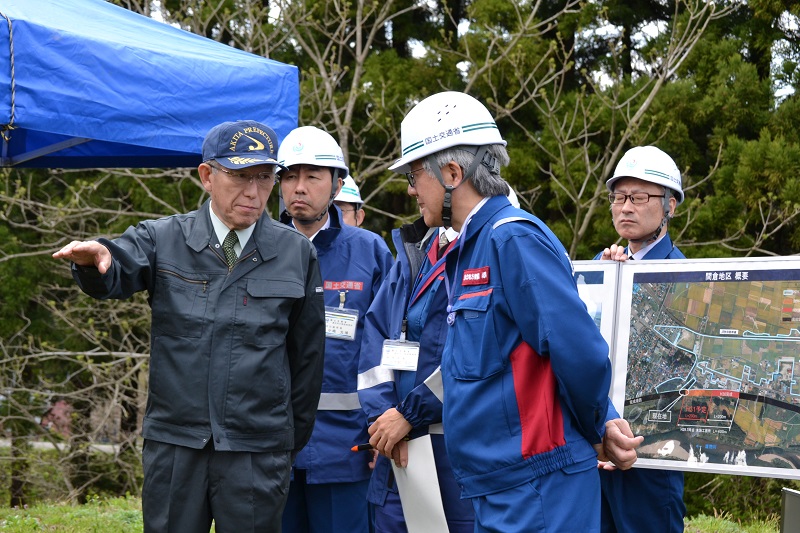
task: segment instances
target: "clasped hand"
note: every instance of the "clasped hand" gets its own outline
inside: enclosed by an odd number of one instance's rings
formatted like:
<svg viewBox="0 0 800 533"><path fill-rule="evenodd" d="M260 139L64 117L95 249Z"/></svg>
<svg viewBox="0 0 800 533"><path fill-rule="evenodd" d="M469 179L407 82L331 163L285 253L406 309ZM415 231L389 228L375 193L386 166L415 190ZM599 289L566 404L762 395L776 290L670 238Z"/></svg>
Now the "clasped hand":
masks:
<svg viewBox="0 0 800 533"><path fill-rule="evenodd" d="M370 436L369 442L380 454L394 460L397 466L406 467L408 463L408 442L404 440L412 428L410 424L396 408L390 408L383 413L368 429Z"/></svg>

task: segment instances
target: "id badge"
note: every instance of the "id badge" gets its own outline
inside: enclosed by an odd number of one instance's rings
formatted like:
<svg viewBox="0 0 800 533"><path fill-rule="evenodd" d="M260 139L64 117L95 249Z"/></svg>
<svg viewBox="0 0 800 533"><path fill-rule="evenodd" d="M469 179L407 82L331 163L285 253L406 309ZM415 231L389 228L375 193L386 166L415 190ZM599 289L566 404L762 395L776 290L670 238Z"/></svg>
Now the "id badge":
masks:
<svg viewBox="0 0 800 533"><path fill-rule="evenodd" d="M413 371L417 370L419 351L419 342L399 340L390 340L386 339L383 344L381 366L396 370Z"/></svg>
<svg viewBox="0 0 800 533"><path fill-rule="evenodd" d="M358 310L325 306L325 321L326 337L347 340L355 340L359 313Z"/></svg>

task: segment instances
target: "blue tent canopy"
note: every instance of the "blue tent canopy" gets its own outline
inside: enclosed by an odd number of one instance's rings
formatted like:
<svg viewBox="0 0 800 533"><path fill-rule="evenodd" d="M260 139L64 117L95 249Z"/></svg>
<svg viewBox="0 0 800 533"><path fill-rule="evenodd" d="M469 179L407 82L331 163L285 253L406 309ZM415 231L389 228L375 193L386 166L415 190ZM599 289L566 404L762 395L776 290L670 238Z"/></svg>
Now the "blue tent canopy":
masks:
<svg viewBox="0 0 800 533"><path fill-rule="evenodd" d="M210 127L227 120L254 119L273 128L281 140L297 125L299 96L298 68L248 53L148 18L101 0L2 0L0 10L0 166L72 168L149 167L189 167L199 165L202 140Z"/></svg>

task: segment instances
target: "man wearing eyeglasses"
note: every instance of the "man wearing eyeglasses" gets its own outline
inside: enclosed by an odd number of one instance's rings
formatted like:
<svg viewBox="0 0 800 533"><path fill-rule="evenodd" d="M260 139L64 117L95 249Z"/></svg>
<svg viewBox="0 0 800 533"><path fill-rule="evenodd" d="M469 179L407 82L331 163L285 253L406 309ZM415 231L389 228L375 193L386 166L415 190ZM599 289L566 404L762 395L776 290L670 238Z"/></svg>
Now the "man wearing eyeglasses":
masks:
<svg viewBox="0 0 800 533"><path fill-rule="evenodd" d="M684 259L684 255L671 241L668 231L668 224L678 206L684 199L681 175L673 159L655 146L634 147L626 152L619 162L612 177L606 182L613 223L620 237L627 241L628 247L613 244L597 255L595 259L623 261L629 260ZM602 533L640 532L644 526L649 531L669 533L682 532L686 508L683 500L684 478L682 472L650 469L632 469L627 471L615 470L600 470L601 482L601 513Z"/></svg>
<svg viewBox="0 0 800 533"><path fill-rule="evenodd" d="M441 313L447 330L441 353L441 406L447 456L463 498L470 498L475 518L474 532L515 533L570 531L596 531L600 513L598 459L611 459L621 468L630 468L636 459L635 449L643 439L632 435L627 422L618 418L608 397L611 375L608 347L578 295L567 253L552 231L538 218L512 206L508 198L509 188L500 171L511 159L493 116L483 104L467 94L449 91L428 96L413 107L401 122L401 156L389 169L408 177L408 194L415 199L427 227L451 227L460 234L445 256L437 300L443 304L432 311ZM395 458L397 434L377 430L369 441L384 456ZM414 291L424 281L416 277Z"/></svg>
<svg viewBox="0 0 800 533"><path fill-rule="evenodd" d="M684 196L681 186L681 177L676 165L670 156L654 146L634 147L624 155L618 164L613 175L607 182L613 224L619 235L628 242L627 248L614 244L602 251L595 259L610 259L620 261L630 258L640 260L644 258L653 259L681 259L686 258L672 243L668 233L668 224L676 208L683 200Z"/></svg>
<svg viewBox="0 0 800 533"><path fill-rule="evenodd" d="M142 290L148 293L152 314L149 392L143 424L143 451L144 481L142 496L144 532L208 533L213 519L217 531L279 532L290 479L291 462L311 436L320 395L325 334L323 292L316 251L307 238L268 217L265 207L275 181L277 137L269 127L254 121L225 122L211 129L203 142L199 177L211 199L194 212L141 222L117 238L70 243L52 256L72 261L73 276L83 291L98 299L125 299Z"/></svg>
<svg viewBox="0 0 800 533"><path fill-rule="evenodd" d="M430 438L442 507L449 533L472 533L474 529L474 514L469 500L462 499L445 448L442 421L442 402L441 357L448 331L443 272L446 253L454 247L458 234L453 228L428 228L422 217L391 232L397 255L395 263L366 315L359 370L359 395L362 405L372 423L370 430L370 442L390 449L396 465L408 466L408 443L427 434ZM374 508L374 533L407 533L407 528L401 500L391 464L385 455L379 455L370 481L368 497ZM404 368L389 368L383 361L384 343L407 339L420 344L415 370ZM509 185L508 199L514 208L520 207L516 194ZM408 171L409 185L416 182L413 171Z"/></svg>

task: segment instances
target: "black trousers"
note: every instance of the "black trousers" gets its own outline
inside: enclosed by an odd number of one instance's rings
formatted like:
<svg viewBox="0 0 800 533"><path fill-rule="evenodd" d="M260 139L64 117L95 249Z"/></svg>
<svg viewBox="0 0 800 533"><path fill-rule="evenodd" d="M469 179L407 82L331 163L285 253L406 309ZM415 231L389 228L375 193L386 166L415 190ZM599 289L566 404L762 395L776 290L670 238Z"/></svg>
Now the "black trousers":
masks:
<svg viewBox="0 0 800 533"><path fill-rule="evenodd" d="M209 533L213 518L216 533L280 533L282 515L288 493L291 464L290 452L217 452L211 443L201 450L146 440L143 449L144 483L142 493L144 533Z"/></svg>

